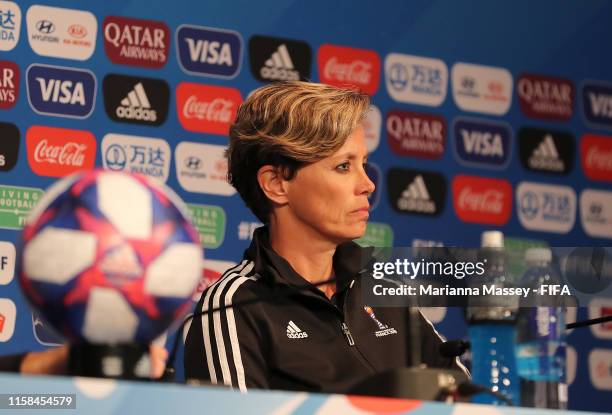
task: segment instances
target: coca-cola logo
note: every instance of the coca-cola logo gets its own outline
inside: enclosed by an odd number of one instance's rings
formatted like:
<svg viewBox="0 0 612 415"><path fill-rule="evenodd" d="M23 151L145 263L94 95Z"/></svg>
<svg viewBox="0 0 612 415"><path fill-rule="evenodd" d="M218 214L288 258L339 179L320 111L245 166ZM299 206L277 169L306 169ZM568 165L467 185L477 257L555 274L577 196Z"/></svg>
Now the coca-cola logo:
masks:
<svg viewBox="0 0 612 415"><path fill-rule="evenodd" d="M214 122L228 123L232 121L232 110L234 106L234 102L230 100L219 98L214 99L210 102L200 101L196 95L191 95L186 101L183 107L183 114L186 119L193 119L204 120Z"/></svg>
<svg viewBox="0 0 612 415"><path fill-rule="evenodd" d="M473 223L477 223L493 225L504 225L509 221L511 213L512 191L510 183L504 180L464 175L459 175L454 178L452 183L453 193L453 202L456 214L463 221Z"/></svg>
<svg viewBox="0 0 612 415"><path fill-rule="evenodd" d="M322 45L318 52L317 58L319 71L322 82L339 87L353 87L371 95L377 91L379 85L380 71L380 58L374 51L331 45Z"/></svg>
<svg viewBox="0 0 612 415"><path fill-rule="evenodd" d="M232 88L191 83L181 83L177 88L177 115L182 126L187 130L197 132L224 135L229 134L229 127L235 118L237 109L242 100L239 90Z"/></svg>
<svg viewBox="0 0 612 415"><path fill-rule="evenodd" d="M601 148L595 146L588 149L586 155L585 162L585 166L591 169L596 169L601 170L608 171L612 172L612 149L607 151Z"/></svg>
<svg viewBox="0 0 612 415"><path fill-rule="evenodd" d="M580 149L582 165L585 175L592 180L605 181L612 181L612 137L599 136L595 135L586 135L581 138Z"/></svg>
<svg viewBox="0 0 612 415"><path fill-rule="evenodd" d="M372 64L359 60L348 63L340 63L336 57L334 57L328 61L325 66L324 73L325 77L334 79L341 82L361 84L362 85L370 84Z"/></svg>
<svg viewBox="0 0 612 415"><path fill-rule="evenodd" d="M499 214L503 211L504 193L494 189L490 189L483 192L478 192L470 187L463 188L459 194L458 203L459 207L464 210L470 210L476 212Z"/></svg>
<svg viewBox="0 0 612 415"><path fill-rule="evenodd" d="M47 163L64 165L78 167L82 167L85 160L85 151L87 147L86 145L73 142L68 142L62 145L53 145L49 144L48 140L44 139L39 142L34 151L34 160L39 163L47 162Z"/></svg>
<svg viewBox="0 0 612 415"><path fill-rule="evenodd" d="M26 132L26 141L28 161L32 170L37 174L42 176L61 177L79 171L93 168L95 160L96 142L93 134L87 131L37 126L33 126Z"/></svg>

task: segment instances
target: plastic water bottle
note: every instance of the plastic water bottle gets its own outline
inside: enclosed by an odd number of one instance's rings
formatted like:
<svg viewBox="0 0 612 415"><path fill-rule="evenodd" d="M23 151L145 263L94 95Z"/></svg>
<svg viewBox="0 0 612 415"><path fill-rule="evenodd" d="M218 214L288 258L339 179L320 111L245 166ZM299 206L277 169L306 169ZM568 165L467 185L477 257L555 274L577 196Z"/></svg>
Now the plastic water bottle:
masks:
<svg viewBox="0 0 612 415"><path fill-rule="evenodd" d="M516 357L521 389L521 405L529 407L560 409L565 409L567 405L567 385L565 380L566 366L566 352L565 313L563 307L555 304L555 298L549 299L545 302L541 300L540 305L533 307L521 307L517 320ZM552 252L547 248L532 248L526 251L525 260L529 268L522 280L522 284L537 290L543 284L551 284L560 283L560 278L552 265Z"/></svg>
<svg viewBox="0 0 612 415"><path fill-rule="evenodd" d="M493 391L502 393L516 405L520 404L520 391L514 351L515 327L517 307L518 303L510 298L506 304L500 304L499 299L480 297L469 303L467 312L469 335L472 347L472 382L484 386ZM482 260L487 259L486 269L488 273L486 281L488 285L494 283L498 286L509 286L505 266L505 257L503 235L500 231L487 231L482 234ZM498 399L488 394L479 394L474 397L473 402L498 405L503 403Z"/></svg>

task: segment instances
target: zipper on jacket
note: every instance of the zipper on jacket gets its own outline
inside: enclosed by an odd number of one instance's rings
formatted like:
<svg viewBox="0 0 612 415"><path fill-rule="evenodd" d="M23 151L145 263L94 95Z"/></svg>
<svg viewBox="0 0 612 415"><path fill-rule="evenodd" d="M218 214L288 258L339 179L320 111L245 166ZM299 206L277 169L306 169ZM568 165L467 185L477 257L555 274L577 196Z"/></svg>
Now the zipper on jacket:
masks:
<svg viewBox="0 0 612 415"><path fill-rule="evenodd" d="M354 340L352 336L348 327L345 322L342 322L341 324L342 330L344 334L347 339L349 346L354 346L355 344Z"/></svg>

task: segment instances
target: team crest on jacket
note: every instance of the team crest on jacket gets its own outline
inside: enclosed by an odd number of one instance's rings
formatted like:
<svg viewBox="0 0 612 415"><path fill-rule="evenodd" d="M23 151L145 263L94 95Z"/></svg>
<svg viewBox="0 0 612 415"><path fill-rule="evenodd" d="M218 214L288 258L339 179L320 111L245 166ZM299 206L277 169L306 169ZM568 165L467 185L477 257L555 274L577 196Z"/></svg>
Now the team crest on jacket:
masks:
<svg viewBox="0 0 612 415"><path fill-rule="evenodd" d="M376 337L381 337L389 335L398 334L395 328L389 326L384 324L379 320L375 316L373 308L369 306L364 306L364 310L368 315L375 323L378 327L378 330L374 332Z"/></svg>

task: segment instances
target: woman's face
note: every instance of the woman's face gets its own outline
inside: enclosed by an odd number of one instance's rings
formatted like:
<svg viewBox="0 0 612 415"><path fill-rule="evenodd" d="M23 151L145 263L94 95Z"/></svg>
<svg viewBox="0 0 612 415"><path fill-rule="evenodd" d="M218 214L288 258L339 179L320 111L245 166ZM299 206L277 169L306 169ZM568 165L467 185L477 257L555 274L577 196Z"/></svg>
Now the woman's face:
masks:
<svg viewBox="0 0 612 415"><path fill-rule="evenodd" d="M368 195L374 191L375 185L368 177L364 168L367 161L367 151L363 126L359 126L347 139L343 146L333 155L299 169L294 178L287 182L288 205L295 220L337 243L357 238L363 236L369 215Z"/></svg>

